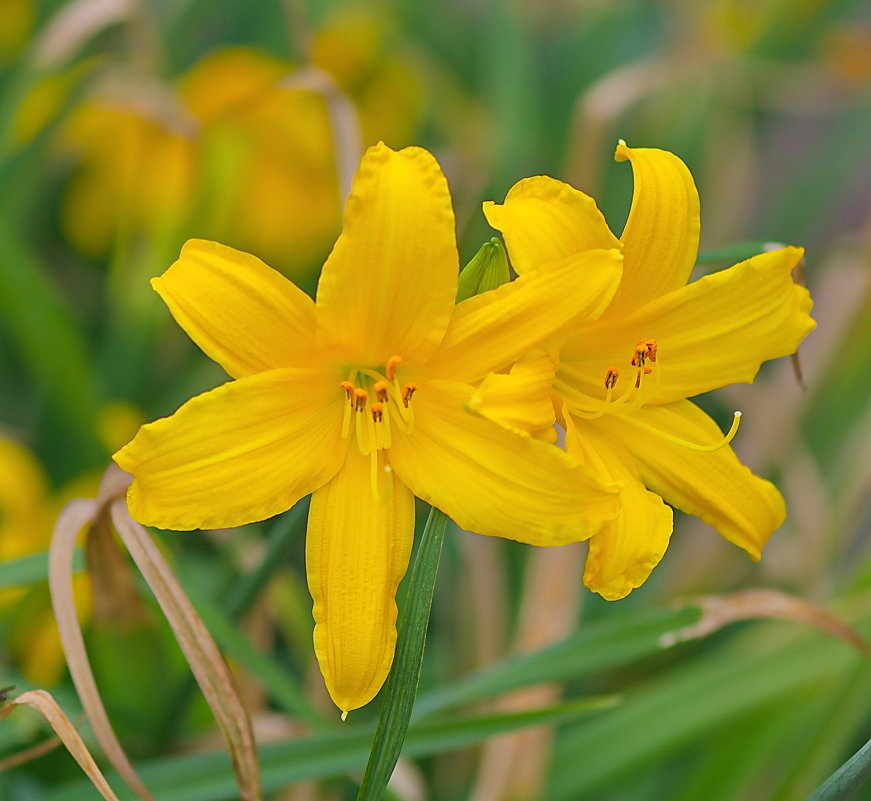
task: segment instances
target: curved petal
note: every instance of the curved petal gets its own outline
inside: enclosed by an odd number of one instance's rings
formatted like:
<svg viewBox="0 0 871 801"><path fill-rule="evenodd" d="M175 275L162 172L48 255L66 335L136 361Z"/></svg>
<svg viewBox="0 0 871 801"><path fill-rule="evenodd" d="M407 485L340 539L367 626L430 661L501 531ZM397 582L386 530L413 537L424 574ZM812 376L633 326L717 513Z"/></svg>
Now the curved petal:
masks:
<svg viewBox="0 0 871 801"><path fill-rule="evenodd" d="M350 363L378 365L395 355L417 362L425 360L441 341L454 304L459 270L454 217L447 183L433 155L420 148L406 148L396 153L380 143L364 154L344 211L344 228L323 269L317 291L318 329Z"/></svg>
<svg viewBox="0 0 871 801"><path fill-rule="evenodd" d="M265 519L288 509L299 499L326 483L338 471L348 446L341 436L344 397L331 377L315 370L289 368L266 372L227 383L189 400L174 414L143 426L134 439L112 457L120 467L134 476L126 498L132 516L143 524L178 530L231 527Z"/></svg>
<svg viewBox="0 0 871 801"><path fill-rule="evenodd" d="M473 393L466 406L467 410L500 425L508 430L521 436L537 435L554 425L554 413L551 397L551 390L556 367L554 361L547 353L542 351L527 357L513 365L509 373L489 373Z"/></svg>
<svg viewBox="0 0 871 801"><path fill-rule="evenodd" d="M394 598L409 561L414 531L414 498L410 491L390 473L387 479L392 485L386 500L380 501L373 496L370 483L370 461L352 447L343 466L333 479L314 493L309 514L306 544L306 568L308 584L314 603L314 648L331 698L344 714L369 702L380 689L391 667L395 647L397 609Z"/></svg>
<svg viewBox="0 0 871 801"><path fill-rule="evenodd" d="M650 490L660 495L669 503L685 512L699 517L714 528L724 537L745 550L755 559L760 558L762 549L771 534L785 520L785 505L782 497L773 484L756 476L740 462L731 447L725 446L713 452L698 452L666 438L670 437L701 444L712 444L722 440L723 432L705 412L689 401L680 401L668 405L643 408L635 417L607 415L595 421L598 428L624 445L638 461L643 481Z"/></svg>
<svg viewBox="0 0 871 801"><path fill-rule="evenodd" d="M587 250L570 257L555 265L523 276L512 282L464 301L456 306L443 341L426 367L428 375L475 383L488 373L503 369L529 351L577 320L593 320L605 310L620 280L621 256L618 250Z"/></svg>
<svg viewBox="0 0 871 801"><path fill-rule="evenodd" d="M621 142L617 148L615 157L619 161L629 160L633 168L634 190L630 212L621 237L625 261L624 277L613 303L614 310L631 310L659 296L684 285L688 280L697 256L700 226L699 198L692 176L684 163L672 153L657 149L631 149Z"/></svg>
<svg viewBox="0 0 871 801"><path fill-rule="evenodd" d="M418 496L447 513L461 527L483 534L504 537L535 545L557 545L586 539L598 531L604 521L617 516L617 488L605 488L589 469L579 465L557 447L533 438L518 436L491 422L464 411L473 388L457 382L427 380L414 396L415 423L412 432L395 436L390 452L391 462L399 478Z"/></svg>
<svg viewBox="0 0 871 801"><path fill-rule="evenodd" d="M308 362L315 346L314 304L308 296L280 274L252 255L207 240L189 240L183 247L178 260L160 277L152 280L152 285L167 305L176 321L206 354L236 378L282 367L300 366Z"/></svg>
<svg viewBox="0 0 871 801"><path fill-rule="evenodd" d="M641 481L637 462L619 442L602 434L591 421L572 419L569 414L566 418L566 451L580 462L592 465L605 481L621 482L620 501L621 512L616 519L605 523L600 532L590 539L584 575L584 585L608 600L620 600L645 582L665 553L673 530L673 516L671 508L664 504L659 496L647 490Z"/></svg>
<svg viewBox="0 0 871 801"><path fill-rule="evenodd" d="M573 390L601 397L603 375L611 365L631 372L630 361L634 344L643 337L657 340L657 361L653 368L662 374L649 380L656 393L645 395L645 403L666 403L700 394L724 385L752 381L763 361L792 353L815 324L809 315L812 305L808 291L794 282L790 273L802 256L802 249L789 247L756 256L719 273L714 273L663 296L624 318L616 318L609 309L604 318L570 335L561 352L560 381L571 386Z"/></svg>
<svg viewBox="0 0 871 801"><path fill-rule="evenodd" d="M610 230L602 214L591 197L563 182L547 176L537 176L521 180L510 189L503 205L488 201L483 204L484 213L491 226L502 233L515 271L521 275L539 268L545 264L563 259L585 250L620 248L620 243Z"/></svg>

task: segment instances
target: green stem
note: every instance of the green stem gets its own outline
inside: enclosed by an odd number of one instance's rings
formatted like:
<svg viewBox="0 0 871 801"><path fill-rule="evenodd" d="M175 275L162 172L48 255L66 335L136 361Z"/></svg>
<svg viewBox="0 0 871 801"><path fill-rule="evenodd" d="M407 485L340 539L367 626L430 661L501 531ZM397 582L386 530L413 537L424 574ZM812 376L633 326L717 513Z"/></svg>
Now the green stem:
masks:
<svg viewBox="0 0 871 801"><path fill-rule="evenodd" d="M808 801L839 801L846 798L871 778L871 741L868 741L863 747L838 769L809 797Z"/></svg>
<svg viewBox="0 0 871 801"><path fill-rule="evenodd" d="M381 798L399 757L409 724L417 691L433 594L447 519L443 513L433 507L429 515L410 577L405 606L401 617L394 662L385 686L385 696L376 732L357 801L377 801Z"/></svg>

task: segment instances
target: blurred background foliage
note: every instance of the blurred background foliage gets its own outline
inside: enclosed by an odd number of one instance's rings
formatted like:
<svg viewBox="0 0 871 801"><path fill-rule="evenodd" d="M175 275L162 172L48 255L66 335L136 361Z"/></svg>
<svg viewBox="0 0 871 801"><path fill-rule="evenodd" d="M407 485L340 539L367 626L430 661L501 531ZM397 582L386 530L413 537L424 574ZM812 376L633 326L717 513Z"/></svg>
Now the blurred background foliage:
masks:
<svg viewBox="0 0 871 801"><path fill-rule="evenodd" d="M310 290L340 225L341 203L362 147L383 140L393 148L418 143L434 151L448 176L455 200L460 250L465 260L492 235L479 211L483 199L499 200L516 180L537 173L554 174L597 197L613 228L620 231L631 197L631 170L612 162L616 139L673 150L690 165L703 199L701 274L738 260L721 251L736 243L779 241L807 246L805 275L820 326L801 348L801 378L788 360L766 365L754 386L736 386L701 400L727 422L732 408L745 411L735 447L756 472L775 478L787 498L790 516L756 565L697 520L678 518L672 548L649 582L624 601L609 604L581 589L582 546L541 551L449 530L429 635L418 720L392 786L394 798L444 801L802 800L871 735L871 665L837 637L812 627L802 610L785 613L794 620L753 620L716 631L717 614L681 599L764 586L816 603L871 635L871 11L863 0L260 0L256 5L211 0L0 0L0 686L49 687L89 738L60 653L46 582L45 551L58 509L71 496L92 496L110 454L140 425L223 380L217 367L199 354L148 288L189 237L207 237L253 252ZM339 728L312 663L310 602L303 577L304 508L261 526L158 538L219 643L229 654L264 745L264 783L273 799L352 799L378 702ZM216 740L186 667L147 595L116 594L90 548L77 579L77 604L107 710L159 801L234 798L227 760L217 762ZM19 713L0 725L0 801L97 798L61 749L20 764L12 756L48 737L36 718ZM499 737L492 720L546 706L577 721ZM723 619L785 616L769 596L723 596ZM571 700L617 693L616 704L575 714ZM464 715L489 713L473 735Z"/></svg>

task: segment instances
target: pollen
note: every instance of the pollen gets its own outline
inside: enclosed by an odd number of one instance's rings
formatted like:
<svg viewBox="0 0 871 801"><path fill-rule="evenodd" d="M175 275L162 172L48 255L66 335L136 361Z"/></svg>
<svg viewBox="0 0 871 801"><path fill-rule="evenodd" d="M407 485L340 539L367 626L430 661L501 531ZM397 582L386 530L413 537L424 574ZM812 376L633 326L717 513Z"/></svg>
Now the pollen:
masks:
<svg viewBox="0 0 871 801"><path fill-rule="evenodd" d="M388 400L388 384L384 381L376 381L373 387L377 401L384 402Z"/></svg>
<svg viewBox="0 0 871 801"><path fill-rule="evenodd" d="M364 411L368 400L368 394L365 389L358 388L354 388L353 391L352 406L355 411L360 412Z"/></svg>
<svg viewBox="0 0 871 801"><path fill-rule="evenodd" d="M418 390L418 386L414 383L410 383L405 385L402 391L401 396L402 403L405 408L409 408L409 403L414 393Z"/></svg>
<svg viewBox="0 0 871 801"><path fill-rule="evenodd" d="M384 407L382 402L378 401L373 403L372 403L370 408L373 421L377 423L381 423L383 419Z"/></svg>
<svg viewBox="0 0 871 801"><path fill-rule="evenodd" d="M344 390L349 401L353 406L353 395L355 388L351 382L346 380L340 383L340 387Z"/></svg>
<svg viewBox="0 0 871 801"><path fill-rule="evenodd" d="M613 389L616 384L619 377L619 372L615 367L610 367L607 372L604 382L604 386L608 389Z"/></svg>
<svg viewBox="0 0 871 801"><path fill-rule="evenodd" d="M395 373L396 369L403 361L401 357L397 355L393 355L386 361L386 376L389 381L393 381L395 377Z"/></svg>
<svg viewBox="0 0 871 801"><path fill-rule="evenodd" d="M655 339L643 338L638 341L634 349L634 354L631 361L632 366L643 367L647 361L655 363L657 355L657 343Z"/></svg>

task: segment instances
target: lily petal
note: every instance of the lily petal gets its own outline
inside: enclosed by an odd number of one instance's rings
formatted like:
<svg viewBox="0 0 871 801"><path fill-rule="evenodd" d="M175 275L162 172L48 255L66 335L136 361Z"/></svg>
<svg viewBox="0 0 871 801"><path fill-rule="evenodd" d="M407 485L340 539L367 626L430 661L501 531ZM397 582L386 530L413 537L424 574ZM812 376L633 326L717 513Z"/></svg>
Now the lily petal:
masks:
<svg viewBox="0 0 871 801"><path fill-rule="evenodd" d="M755 475L739 461L731 447L725 446L713 452L699 452L667 439L666 436L701 444L713 444L723 439L723 434L715 422L702 410L690 401L679 401L672 404L642 408L635 416L605 415L594 422L607 436L622 443L637 459L645 485L669 503L687 513L699 517L714 528L724 537L745 550L755 559L760 558L763 545L785 519L785 505L782 497L773 484Z"/></svg>
<svg viewBox="0 0 871 801"><path fill-rule="evenodd" d="M657 299L623 318L612 314L610 308L603 318L569 336L561 352L560 382L575 391L601 398L603 376L611 365L628 367L634 344L641 338L654 338L658 345L657 369L662 371L661 380L649 382L657 387L655 394L647 396L646 403L668 403L728 384L753 381L763 361L795 352L801 340L816 326L809 314L813 303L807 290L794 282L790 274L804 252L799 248L789 247L759 255L723 271L714 273Z"/></svg>
<svg viewBox="0 0 871 801"><path fill-rule="evenodd" d="M438 345L446 328L455 299L459 264L456 245L454 217L447 183L434 157L421 148L406 148L396 153L381 143L365 153L345 208L343 230L323 269L317 292L319 337L332 344L347 362L373 365L382 364L394 355L416 362L424 361Z"/></svg>
<svg viewBox="0 0 871 801"><path fill-rule="evenodd" d="M370 460L352 448L343 467L331 481L313 494L309 516L306 543L306 569L309 588L314 601L314 648L331 698L344 714L368 703L380 689L391 667L395 649L397 612L395 593L409 562L414 530L414 498L410 491L389 472L383 480L392 485L385 489L386 500L380 501L373 496L370 481Z"/></svg>
<svg viewBox="0 0 871 801"><path fill-rule="evenodd" d="M673 530L673 512L658 495L648 491L641 482L638 464L629 451L617 441L602 435L593 423L566 415L566 451L580 462L596 466L604 480L621 482L621 511L616 519L605 523L600 532L590 539L584 575L584 585L608 600L620 600L645 582L665 553Z"/></svg>
<svg viewBox="0 0 871 801"><path fill-rule="evenodd" d="M580 466L557 447L533 438L517 436L496 424L466 412L464 408L474 389L462 383L428 379L414 396L415 423L412 431L395 437L391 450L391 462L399 478L419 497L441 509L465 529L537 545L556 545L583 540L596 533L604 521L615 517L618 510L616 488L605 487L588 468Z"/></svg>
<svg viewBox="0 0 871 801"><path fill-rule="evenodd" d="M537 435L545 430L553 427L555 417L551 397L551 390L556 367L553 359L544 350L527 357L513 365L509 373L489 373L472 395L467 405L467 410L498 424L521 436Z"/></svg>
<svg viewBox="0 0 871 801"><path fill-rule="evenodd" d="M585 250L620 248L620 242L612 233L593 198L563 182L548 176L537 176L521 180L512 187L501 205L488 201L483 204L484 213L491 226L502 233L515 271L521 275L539 268L544 264L561 260Z"/></svg>
<svg viewBox="0 0 871 801"><path fill-rule="evenodd" d="M576 320L593 320L605 310L620 280L621 256L618 250L587 250L492 290L470 298L456 306L443 340L427 367L428 375L475 383L488 373L501 370Z"/></svg>
<svg viewBox="0 0 871 801"><path fill-rule="evenodd" d="M630 160L634 177L634 193L629 215L621 237L625 259L624 278L614 300L613 309L628 311L687 283L698 253L700 222L699 198L692 176L683 161L668 151L647 148L632 149L622 143L617 146L615 158L619 161Z"/></svg>
<svg viewBox="0 0 871 801"><path fill-rule="evenodd" d="M143 426L134 439L112 457L120 467L134 476L127 498L131 515L143 524L179 530L232 527L264 519L289 509L297 500L326 483L338 471L347 450L347 441L341 438L343 396L330 376L316 370L287 368L261 373L227 383L189 400L174 414Z"/></svg>
<svg viewBox="0 0 871 801"><path fill-rule="evenodd" d="M276 368L302 366L308 362L315 347L314 304L308 296L283 276L252 255L207 240L189 240L183 247L178 260L160 277L152 280L152 285L167 305L176 321L207 355L218 363L233 377L237 378Z"/></svg>

